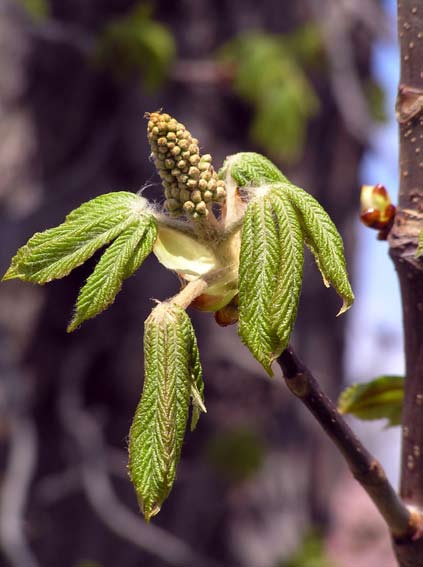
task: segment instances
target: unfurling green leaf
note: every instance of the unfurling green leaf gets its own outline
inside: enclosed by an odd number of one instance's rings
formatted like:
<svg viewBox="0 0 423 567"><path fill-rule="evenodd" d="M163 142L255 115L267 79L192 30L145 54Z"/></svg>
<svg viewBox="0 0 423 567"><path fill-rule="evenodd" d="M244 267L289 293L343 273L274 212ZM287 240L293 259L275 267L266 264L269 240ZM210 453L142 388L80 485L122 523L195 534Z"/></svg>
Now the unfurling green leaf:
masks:
<svg viewBox="0 0 423 567"><path fill-rule="evenodd" d="M326 212L312 196L290 183L273 163L259 154L244 152L228 157L218 175L227 179L231 177L241 189L246 190L250 202L245 213L242 234L239 273L239 299L240 319L239 332L243 341L271 375L271 363L286 347L295 322L303 272L303 242L312 250L326 285L332 284L344 302L340 313L349 308L354 298L348 279L341 236Z"/></svg>
<svg viewBox="0 0 423 567"><path fill-rule="evenodd" d="M226 159L219 173L219 178L224 179L227 173L228 167L230 170L230 174L239 187L255 186L259 186L277 182L284 182L288 180L282 173L270 160L260 154L252 152L240 152Z"/></svg>
<svg viewBox="0 0 423 567"><path fill-rule="evenodd" d="M373 420L387 418L389 426L401 425L401 416L404 394L404 378L400 376L381 376L367 383L356 384L346 389L341 395L338 402L338 408L341 414L351 414L363 420Z"/></svg>
<svg viewBox="0 0 423 567"><path fill-rule="evenodd" d="M239 334L242 340L250 350L255 358L260 362L268 373L272 374L271 365L279 348L279 341L274 329L272 317L272 303L276 286L279 267L279 243L278 229L271 204L264 199L256 199L250 203L245 214L242 232L239 274Z"/></svg>
<svg viewBox="0 0 423 567"><path fill-rule="evenodd" d="M77 301L75 314L68 328L68 332L73 331L84 321L96 316L110 305L121 288L123 280L131 276L141 265L144 260L151 252L157 236L157 226L155 218L151 215L145 214L123 231L104 253L93 272L80 292Z"/></svg>
<svg viewBox="0 0 423 567"><path fill-rule="evenodd" d="M315 257L318 267L322 274L325 285L332 285L338 294L344 300L338 315L349 309L353 302L354 298L347 272L342 238L329 216L320 204L307 192L289 183L280 185L280 191L285 192L296 209L301 221L305 237L305 242Z"/></svg>
<svg viewBox="0 0 423 567"><path fill-rule="evenodd" d="M204 384L202 376L202 370L198 348L194 330L190 323L189 326L187 324L187 337L188 341L191 346L191 376L192 380L191 387L191 391L192 411L190 429L194 431L198 423L201 413L206 413L207 412L204 401Z"/></svg>
<svg viewBox="0 0 423 567"><path fill-rule="evenodd" d="M285 195L271 192L266 195L251 202L246 213L243 227L240 258L239 285L239 334L254 356L271 376L271 364L287 345L295 321L302 280L303 258L302 231L294 209Z"/></svg>
<svg viewBox="0 0 423 567"><path fill-rule="evenodd" d="M171 490L174 481L187 421L190 399L194 391L194 404L201 407L203 392L201 370L195 336L188 316L182 308L172 303L162 303L154 309L145 324L144 345L145 367L145 377L142 397L136 411L129 438L129 466L130 476L135 488L140 506L147 521L159 512L161 506Z"/></svg>
<svg viewBox="0 0 423 567"><path fill-rule="evenodd" d="M89 201L70 213L66 218L65 222L58 226L36 234L30 238L26 245L19 249L2 280L17 278L34 283L43 284L65 276L92 256L98 249L112 241L124 231L139 218L146 205L145 199L129 192L115 192L100 196Z"/></svg>
<svg viewBox="0 0 423 567"><path fill-rule="evenodd" d="M275 355L277 356L286 348L295 323L302 284L304 256L304 250L302 229L294 208L285 194L279 194L271 191L267 197L271 203L277 219L279 234L279 249L280 263L278 271L277 282L272 303L272 323L279 340L279 348Z"/></svg>

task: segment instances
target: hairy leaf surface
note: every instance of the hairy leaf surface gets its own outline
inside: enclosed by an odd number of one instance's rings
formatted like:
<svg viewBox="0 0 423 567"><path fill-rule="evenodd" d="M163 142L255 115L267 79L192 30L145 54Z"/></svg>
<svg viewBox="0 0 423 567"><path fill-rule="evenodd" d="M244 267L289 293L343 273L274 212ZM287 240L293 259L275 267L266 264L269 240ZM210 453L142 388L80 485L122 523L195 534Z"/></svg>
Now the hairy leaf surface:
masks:
<svg viewBox="0 0 423 567"><path fill-rule="evenodd" d="M273 325L273 303L279 269L279 235L273 210L271 204L263 198L254 200L250 203L245 214L241 241L239 279L239 335L256 359L261 363L268 373L272 375L271 364L279 348L279 341Z"/></svg>
<svg viewBox="0 0 423 567"><path fill-rule="evenodd" d="M114 239L125 230L139 217L140 213L145 207L145 199L129 192L116 192L100 196L82 205L67 216L65 222L58 226L36 234L29 239L28 243L19 249L3 279L4 280L18 278L23 280L41 284L66 276L75 268L83 263L89 258L100 248Z"/></svg>
<svg viewBox="0 0 423 567"><path fill-rule="evenodd" d="M191 376L192 380L191 389L192 411L190 428L193 432L197 425L202 412L206 413L207 411L204 402L204 384L202 376L202 370L198 347L194 331L191 325L187 329L188 335L187 337L188 341L191 345Z"/></svg>
<svg viewBox="0 0 423 567"><path fill-rule="evenodd" d="M367 383L356 384L348 388L342 393L338 402L338 408L341 414L351 414L363 420L373 420L387 418L389 426L400 425L404 394L404 378L400 376L381 376Z"/></svg>
<svg viewBox="0 0 423 567"><path fill-rule="evenodd" d="M151 252L157 235L157 225L155 219L152 215L143 215L119 235L103 254L94 271L89 277L80 292L77 301L75 314L68 328L69 332L77 328L82 322L95 316L104 310L114 301L115 297L122 287L123 280L131 276L141 265L144 260Z"/></svg>
<svg viewBox="0 0 423 567"><path fill-rule="evenodd" d="M145 367L145 379L141 400L137 408L130 432L129 447L129 469L131 478L136 490L140 506L147 521L159 512L160 508L170 491L174 481L187 421L189 405L194 385L198 390L201 371L194 334L189 317L182 308L170 303L163 303L154 309L145 324L144 345Z"/></svg>
<svg viewBox="0 0 423 567"><path fill-rule="evenodd" d="M225 178L228 168L231 175L240 188L250 185L256 186L265 185L272 182L282 182L287 181L286 178L278 168L267 158L257 153L251 152L242 152L228 157L219 173L219 178Z"/></svg>
<svg viewBox="0 0 423 567"><path fill-rule="evenodd" d="M334 224L322 206L307 192L291 184L283 184L279 186L279 190L287 195L297 211L305 234L305 241L315 258L326 285L331 284L344 301L339 314L343 313L352 305L354 298L347 273L342 239Z"/></svg>
<svg viewBox="0 0 423 567"><path fill-rule="evenodd" d="M302 229L294 208L285 194L273 191L266 197L271 203L277 219L279 234L279 249L280 263L277 277L277 281L272 302L272 323L279 340L279 347L276 356L278 356L287 345L295 323L302 284L304 256L304 249Z"/></svg>

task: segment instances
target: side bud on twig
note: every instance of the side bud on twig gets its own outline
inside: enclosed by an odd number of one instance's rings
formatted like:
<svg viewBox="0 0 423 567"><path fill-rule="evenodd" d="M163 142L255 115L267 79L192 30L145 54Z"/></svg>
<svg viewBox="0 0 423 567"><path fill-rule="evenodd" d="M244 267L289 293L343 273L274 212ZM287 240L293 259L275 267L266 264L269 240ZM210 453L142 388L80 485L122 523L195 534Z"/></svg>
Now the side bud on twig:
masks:
<svg viewBox="0 0 423 567"><path fill-rule="evenodd" d="M392 204L388 193L385 187L380 184L375 185L363 185L361 189L360 202L361 207L360 218L363 224L369 227L380 231L378 237L381 240L386 240L388 234L392 226L397 208Z"/></svg>
<svg viewBox="0 0 423 567"><path fill-rule="evenodd" d="M148 121L147 133L155 164L163 183L166 198L165 205L170 214L174 216L185 215L195 219L208 216L210 204L214 202L219 203L224 202L226 195L224 182L219 179L212 165L212 157L208 154L200 155L198 140L192 137L186 127L167 114L155 112L146 114Z"/></svg>

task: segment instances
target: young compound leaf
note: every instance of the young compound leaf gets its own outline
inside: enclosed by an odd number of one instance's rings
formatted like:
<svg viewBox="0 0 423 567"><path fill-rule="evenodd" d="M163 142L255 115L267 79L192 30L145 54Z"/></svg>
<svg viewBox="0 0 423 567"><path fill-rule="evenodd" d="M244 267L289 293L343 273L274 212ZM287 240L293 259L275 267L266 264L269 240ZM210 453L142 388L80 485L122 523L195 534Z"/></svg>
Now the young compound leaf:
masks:
<svg viewBox="0 0 423 567"><path fill-rule="evenodd" d="M286 182L287 180L280 170L267 158L257 153L251 152L240 152L226 159L219 173L219 178L224 179L229 168L230 174L239 187L245 187L249 185L256 186L265 185L274 182Z"/></svg>
<svg viewBox="0 0 423 567"><path fill-rule="evenodd" d="M344 391L341 395L338 402L338 408L341 414L351 414L363 420L373 420L387 418L389 426L401 425L401 416L404 394L404 378L400 376L381 376L367 383L355 384Z"/></svg>
<svg viewBox="0 0 423 567"><path fill-rule="evenodd" d="M75 268L83 263L89 258L100 248L114 239L136 221L145 206L145 199L129 192L116 192L100 196L89 201L70 213L66 218L65 222L58 226L36 234L29 239L28 243L19 249L2 280L17 278L31 282L42 284L66 276Z"/></svg>
<svg viewBox="0 0 423 567"><path fill-rule="evenodd" d="M280 262L276 286L272 303L272 323L279 340L279 349L274 355L278 356L287 345L296 319L297 309L301 290L303 273L304 253L303 236L301 226L294 209L287 196L272 190L266 198L270 201L277 219L279 234L279 250Z"/></svg>
<svg viewBox="0 0 423 567"><path fill-rule="evenodd" d="M131 276L141 265L144 260L151 252L157 235L157 226L155 218L151 215L144 214L136 221L120 234L104 253L93 272L80 292L77 301L75 314L68 328L69 333L78 327L82 322L95 316L107 308L114 300L121 288L123 280Z"/></svg>
<svg viewBox="0 0 423 567"><path fill-rule="evenodd" d="M135 488L140 506L147 521L159 512L161 506L171 490L174 481L187 421L189 404L193 386L202 391L200 366L194 334L189 317L181 307L170 303L162 303L154 309L145 324L144 345L145 367L145 377L142 397L136 411L129 438L129 466L130 476Z"/></svg>
<svg viewBox="0 0 423 567"><path fill-rule="evenodd" d="M318 267L322 274L325 285L332 285L343 300L343 304L338 314L339 315L348 310L355 299L349 282L344 255L343 241L333 222L320 204L307 192L291 184L280 184L280 190L285 192L296 209L301 221L306 243L315 257Z"/></svg>
<svg viewBox="0 0 423 567"><path fill-rule="evenodd" d="M272 206L267 200L262 198L251 201L245 214L242 232L239 274L239 334L242 340L250 350L255 358L260 362L268 373L272 374L271 365L279 348L279 341L274 329L272 313L272 304L274 297L279 268L279 236Z"/></svg>

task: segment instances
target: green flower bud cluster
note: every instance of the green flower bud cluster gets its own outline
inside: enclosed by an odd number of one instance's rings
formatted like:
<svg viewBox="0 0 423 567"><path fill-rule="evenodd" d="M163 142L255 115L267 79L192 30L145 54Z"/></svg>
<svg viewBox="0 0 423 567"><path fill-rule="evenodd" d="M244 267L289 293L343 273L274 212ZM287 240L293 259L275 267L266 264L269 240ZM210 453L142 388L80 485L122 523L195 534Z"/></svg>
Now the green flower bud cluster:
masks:
<svg viewBox="0 0 423 567"><path fill-rule="evenodd" d="M225 200L226 194L224 182L219 180L213 167L210 154L200 155L198 142L183 125L167 114L155 112L145 116L149 119L147 132L156 167L160 175L165 191L166 200L165 205L171 215L176 216L184 214L193 218L204 217L208 215L208 204L215 202L220 203Z"/></svg>

